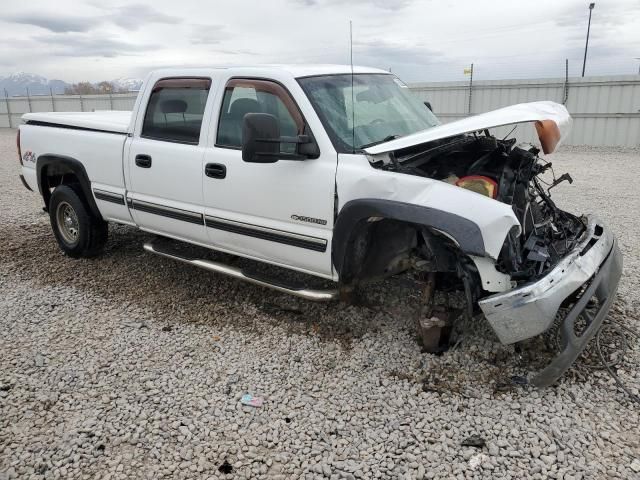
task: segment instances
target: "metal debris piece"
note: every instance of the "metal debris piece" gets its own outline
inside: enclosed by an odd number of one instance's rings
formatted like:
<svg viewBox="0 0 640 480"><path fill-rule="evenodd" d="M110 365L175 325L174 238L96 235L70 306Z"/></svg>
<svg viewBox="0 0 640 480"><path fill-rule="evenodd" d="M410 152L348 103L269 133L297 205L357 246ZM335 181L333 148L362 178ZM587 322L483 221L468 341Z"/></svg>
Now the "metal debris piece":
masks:
<svg viewBox="0 0 640 480"><path fill-rule="evenodd" d="M478 448L482 448L484 447L486 443L485 439L481 437L478 435L472 435L461 442L462 446Z"/></svg>
<svg viewBox="0 0 640 480"><path fill-rule="evenodd" d="M254 397L254 396L250 394L247 394L243 395L240 401L243 405L254 407L258 408L263 406L264 400L262 397Z"/></svg>
<svg viewBox="0 0 640 480"><path fill-rule="evenodd" d="M449 313L443 309L433 308L432 317L420 319L418 323L419 334L422 341L423 351L430 353L441 353L444 345L448 339L450 328L449 317Z"/></svg>

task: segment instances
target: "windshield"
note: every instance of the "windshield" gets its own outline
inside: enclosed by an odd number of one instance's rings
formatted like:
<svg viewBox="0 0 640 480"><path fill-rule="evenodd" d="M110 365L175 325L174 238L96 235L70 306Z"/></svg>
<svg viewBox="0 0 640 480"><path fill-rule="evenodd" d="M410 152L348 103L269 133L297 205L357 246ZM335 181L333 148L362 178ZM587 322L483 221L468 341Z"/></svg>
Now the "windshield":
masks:
<svg viewBox="0 0 640 480"><path fill-rule="evenodd" d="M299 79L300 84L313 105L339 153L349 153L369 146L436 126L439 122L433 113L416 97L409 91L408 87L395 76L388 74L353 74L353 91L351 74L310 77Z"/></svg>

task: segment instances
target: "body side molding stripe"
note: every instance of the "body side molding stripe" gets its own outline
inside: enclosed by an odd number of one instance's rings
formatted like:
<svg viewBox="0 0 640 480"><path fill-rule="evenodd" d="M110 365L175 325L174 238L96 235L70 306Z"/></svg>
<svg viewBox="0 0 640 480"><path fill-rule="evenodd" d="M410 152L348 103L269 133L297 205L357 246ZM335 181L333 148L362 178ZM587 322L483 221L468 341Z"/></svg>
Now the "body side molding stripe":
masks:
<svg viewBox="0 0 640 480"><path fill-rule="evenodd" d="M129 208L142 212L153 214L200 225L206 225L207 227L247 236L284 244L319 252L325 252L328 244L326 239L318 238L270 228L209 216L204 217L198 213L129 198L126 199ZM97 191L93 191L98 199ZM125 204L123 199L121 204Z"/></svg>
<svg viewBox="0 0 640 480"><path fill-rule="evenodd" d="M127 132L123 132L117 131L86 127L77 126L65 124L60 124L52 122L48 122L35 120L27 120L26 125L57 128L73 130L78 130L83 131L104 133L111 134L127 136Z"/></svg>
<svg viewBox="0 0 640 480"><path fill-rule="evenodd" d="M195 212L155 204L134 199L128 198L127 201L130 208L142 212L153 214L200 225L204 225L204 222L202 214Z"/></svg>
<svg viewBox="0 0 640 480"><path fill-rule="evenodd" d="M321 238L313 237L255 225L223 219L218 217L205 216L205 224L207 227L247 236L298 247L319 252L325 252L327 248L327 240Z"/></svg>
<svg viewBox="0 0 640 480"><path fill-rule="evenodd" d="M93 192L96 199L121 205L125 205L124 195L98 189L94 189Z"/></svg>

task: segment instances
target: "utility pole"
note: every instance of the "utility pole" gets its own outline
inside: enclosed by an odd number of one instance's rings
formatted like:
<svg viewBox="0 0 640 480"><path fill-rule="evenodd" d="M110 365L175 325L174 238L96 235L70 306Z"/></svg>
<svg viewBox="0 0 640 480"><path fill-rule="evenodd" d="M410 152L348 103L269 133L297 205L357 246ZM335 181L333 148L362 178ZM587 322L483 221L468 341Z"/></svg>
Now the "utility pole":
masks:
<svg viewBox="0 0 640 480"><path fill-rule="evenodd" d="M588 46L590 29L590 25L591 21L592 11L595 6L595 2L594 4L593 2L589 4L589 16L587 33L586 40L584 56L582 73L582 77L584 77L586 64Z"/></svg>

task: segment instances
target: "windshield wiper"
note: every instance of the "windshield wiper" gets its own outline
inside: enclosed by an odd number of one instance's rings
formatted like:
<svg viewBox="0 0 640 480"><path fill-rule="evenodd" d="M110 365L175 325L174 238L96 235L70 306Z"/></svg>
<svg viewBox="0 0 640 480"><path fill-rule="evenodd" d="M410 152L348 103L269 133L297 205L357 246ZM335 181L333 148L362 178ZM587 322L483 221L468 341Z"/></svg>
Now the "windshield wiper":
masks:
<svg viewBox="0 0 640 480"><path fill-rule="evenodd" d="M384 139L366 144L360 146L359 148L362 149L371 147L392 140L396 139L401 137L403 135L396 134L385 137Z"/></svg>

